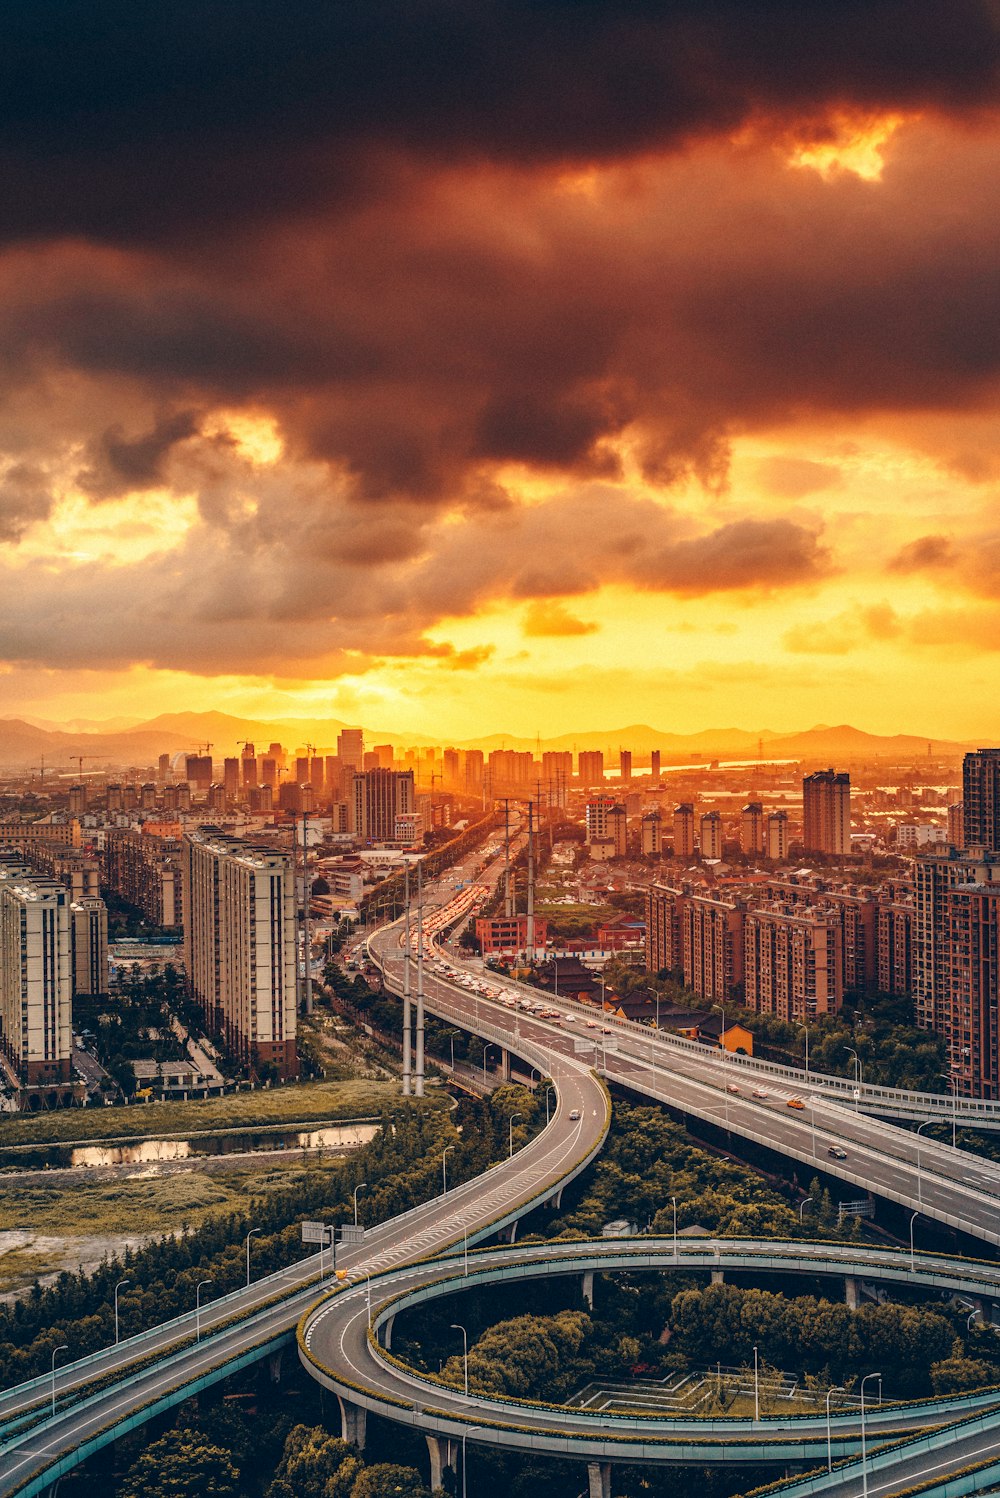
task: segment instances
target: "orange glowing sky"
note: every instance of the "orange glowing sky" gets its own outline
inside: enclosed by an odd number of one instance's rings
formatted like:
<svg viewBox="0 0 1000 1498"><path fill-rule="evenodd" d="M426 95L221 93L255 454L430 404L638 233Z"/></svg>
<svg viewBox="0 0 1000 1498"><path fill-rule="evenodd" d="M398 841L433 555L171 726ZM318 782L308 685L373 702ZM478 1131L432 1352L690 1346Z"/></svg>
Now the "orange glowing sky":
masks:
<svg viewBox="0 0 1000 1498"><path fill-rule="evenodd" d="M451 91L448 64L383 117L366 91L364 46L374 75L384 39L361 38L351 127L332 112L255 118L253 97L221 72L202 119L183 40L134 34L90 113L52 101L39 139L26 87L9 106L7 173L26 201L0 243L0 713L60 719L212 708L262 718L326 716L456 740L495 730L542 736L642 721L682 733L720 724L791 731L819 721L984 741L1000 733L1000 419L995 405L1000 374L998 39L989 6L960 0L950 16L914 0L908 49L893 67L893 8L873 0L864 17L866 61L830 43L833 6L766 4L753 52L738 7L716 0L714 87L673 63L697 35L698 7L666 4L640 35L634 13L597 3L583 34L559 33L567 8L549 4L546 46L574 48L591 89L594 125L558 69L484 76L480 92ZM147 118L151 156L117 144L144 46L169 58ZM607 55L638 61L646 48L664 77L616 120L616 87L600 88ZM309 61L319 43L292 33L282 43L303 93L327 87ZM190 119L155 132L174 85L193 88ZM529 25L520 6L497 6L518 39ZM203 37L207 73L225 54L222 37ZM402 58L423 43L410 33L395 38Z"/></svg>

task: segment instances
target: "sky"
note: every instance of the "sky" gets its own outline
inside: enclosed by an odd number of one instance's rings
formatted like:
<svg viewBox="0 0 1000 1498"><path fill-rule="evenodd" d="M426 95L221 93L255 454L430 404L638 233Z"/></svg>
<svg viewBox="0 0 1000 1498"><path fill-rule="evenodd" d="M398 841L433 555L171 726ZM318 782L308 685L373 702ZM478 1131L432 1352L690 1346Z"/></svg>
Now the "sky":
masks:
<svg viewBox="0 0 1000 1498"><path fill-rule="evenodd" d="M97 718L213 708L257 717L321 716L461 739L492 731L544 736L642 721L679 733L720 725L792 730L820 722L995 742L1000 729L1000 193L1000 14L992 0L562 0L374 0L267 7L241 0L175 0L168 6L37 0L6 19L0 83L0 715Z"/></svg>

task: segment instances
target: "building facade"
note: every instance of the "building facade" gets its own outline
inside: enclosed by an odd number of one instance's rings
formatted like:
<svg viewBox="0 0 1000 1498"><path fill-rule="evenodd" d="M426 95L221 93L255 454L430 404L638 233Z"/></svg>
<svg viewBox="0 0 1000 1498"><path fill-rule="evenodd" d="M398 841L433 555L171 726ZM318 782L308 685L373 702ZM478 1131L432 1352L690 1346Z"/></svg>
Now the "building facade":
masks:
<svg viewBox="0 0 1000 1498"><path fill-rule="evenodd" d="M849 854L851 850L850 776L846 773L838 773L831 769L806 776L803 780L803 844L806 851L842 855Z"/></svg>

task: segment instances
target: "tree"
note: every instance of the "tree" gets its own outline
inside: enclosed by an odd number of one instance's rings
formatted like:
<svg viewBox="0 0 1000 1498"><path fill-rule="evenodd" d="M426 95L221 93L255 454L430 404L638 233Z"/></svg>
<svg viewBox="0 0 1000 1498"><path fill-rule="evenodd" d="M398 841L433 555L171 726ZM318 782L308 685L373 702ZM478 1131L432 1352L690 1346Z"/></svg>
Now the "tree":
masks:
<svg viewBox="0 0 1000 1498"><path fill-rule="evenodd" d="M120 1490L120 1498L239 1498L241 1487L239 1473L226 1449L211 1443L197 1430L185 1428L170 1431L143 1451L129 1471Z"/></svg>
<svg viewBox="0 0 1000 1498"><path fill-rule="evenodd" d="M299 1424L289 1432L274 1479L267 1491L267 1498L317 1498L348 1498L362 1469L362 1463L349 1444L331 1435L322 1426L310 1427Z"/></svg>
<svg viewBox="0 0 1000 1498"><path fill-rule="evenodd" d="M419 1473L415 1468L386 1463L381 1463L365 1468L358 1476L351 1491L350 1498L432 1498L430 1491L423 1483Z"/></svg>

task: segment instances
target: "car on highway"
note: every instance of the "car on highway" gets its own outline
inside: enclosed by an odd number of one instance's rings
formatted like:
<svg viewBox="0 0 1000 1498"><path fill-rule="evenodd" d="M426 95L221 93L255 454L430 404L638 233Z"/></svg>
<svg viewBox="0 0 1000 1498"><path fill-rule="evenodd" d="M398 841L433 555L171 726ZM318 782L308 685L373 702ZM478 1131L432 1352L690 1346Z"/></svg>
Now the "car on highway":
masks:
<svg viewBox="0 0 1000 1498"><path fill-rule="evenodd" d="M740 1088L734 1083L729 1083L727 1086L727 1092L733 1094L740 1095Z"/></svg>
<svg viewBox="0 0 1000 1498"><path fill-rule="evenodd" d="M797 1110L804 1110L805 1105L801 1099L795 1097L787 1099L787 1106Z"/></svg>
<svg viewBox="0 0 1000 1498"><path fill-rule="evenodd" d="M759 1100L767 1099L770 1095L767 1091L761 1088L754 1088L752 1092L752 1097Z"/></svg>
<svg viewBox="0 0 1000 1498"><path fill-rule="evenodd" d="M570 1112L569 1117L571 1121L579 1121L581 1117L580 1109L572 1109Z"/></svg>
<svg viewBox="0 0 1000 1498"><path fill-rule="evenodd" d="M839 1146L835 1145L831 1145L827 1151L828 1157L838 1160L846 1160L848 1157L847 1152Z"/></svg>

